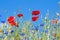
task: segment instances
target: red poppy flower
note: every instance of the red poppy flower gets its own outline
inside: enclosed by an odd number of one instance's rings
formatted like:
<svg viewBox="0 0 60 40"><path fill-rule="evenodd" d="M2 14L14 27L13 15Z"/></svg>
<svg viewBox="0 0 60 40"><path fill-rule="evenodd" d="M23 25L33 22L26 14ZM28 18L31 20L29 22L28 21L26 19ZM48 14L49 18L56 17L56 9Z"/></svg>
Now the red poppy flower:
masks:
<svg viewBox="0 0 60 40"><path fill-rule="evenodd" d="M23 16L23 14L19 14L16 16L21 17Z"/></svg>
<svg viewBox="0 0 60 40"><path fill-rule="evenodd" d="M40 13L37 9L36 11L32 11L32 15L38 15Z"/></svg>
<svg viewBox="0 0 60 40"><path fill-rule="evenodd" d="M10 16L10 18L9 16L7 20L9 23L15 20L15 17L13 16Z"/></svg>
<svg viewBox="0 0 60 40"><path fill-rule="evenodd" d="M32 16L32 21L36 21L38 18L38 16L34 16L33 18Z"/></svg>
<svg viewBox="0 0 60 40"><path fill-rule="evenodd" d="M54 24L56 24L58 20L52 20L51 22Z"/></svg>
<svg viewBox="0 0 60 40"><path fill-rule="evenodd" d="M14 23L15 17L14 16L10 16L10 18L9 16L7 20L8 22L11 26L15 26L18 27L18 25L15 21Z"/></svg>

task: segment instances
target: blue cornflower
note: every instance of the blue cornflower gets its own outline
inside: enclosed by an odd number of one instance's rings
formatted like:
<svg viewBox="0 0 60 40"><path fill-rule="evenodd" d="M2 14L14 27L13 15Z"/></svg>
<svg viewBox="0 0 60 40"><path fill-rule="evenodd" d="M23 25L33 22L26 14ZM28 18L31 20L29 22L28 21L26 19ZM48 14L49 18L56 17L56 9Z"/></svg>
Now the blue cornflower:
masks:
<svg viewBox="0 0 60 40"><path fill-rule="evenodd" d="M11 30L11 33L15 32L13 31L15 30Z"/></svg>
<svg viewBox="0 0 60 40"><path fill-rule="evenodd" d="M8 34L8 32L4 32L4 34Z"/></svg>
<svg viewBox="0 0 60 40"><path fill-rule="evenodd" d="M40 26L44 26L44 24L40 24Z"/></svg>
<svg viewBox="0 0 60 40"><path fill-rule="evenodd" d="M20 36L24 36L25 34L24 33L20 33Z"/></svg>

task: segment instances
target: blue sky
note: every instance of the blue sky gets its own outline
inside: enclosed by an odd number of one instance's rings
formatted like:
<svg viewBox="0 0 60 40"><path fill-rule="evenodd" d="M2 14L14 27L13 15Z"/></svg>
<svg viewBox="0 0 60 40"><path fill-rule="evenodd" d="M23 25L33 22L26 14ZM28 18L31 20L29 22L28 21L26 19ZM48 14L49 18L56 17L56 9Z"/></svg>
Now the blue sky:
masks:
<svg viewBox="0 0 60 40"><path fill-rule="evenodd" d="M31 20L31 11L34 10L39 10L41 12L39 16L39 20L38 18L37 23L41 23L39 21L41 20L41 16L42 14L44 18L45 16L48 8L49 10L49 19L51 19L51 17L56 13L54 12L58 12L58 4L59 0L0 0L0 15L2 15L2 18L1 16L0 21L3 20L5 20L6 22L7 17L11 15L14 15L15 16L14 12L18 9L22 10L19 12L22 13L24 16L24 20ZM29 7L31 10L29 12ZM4 11L9 11L7 12Z"/></svg>

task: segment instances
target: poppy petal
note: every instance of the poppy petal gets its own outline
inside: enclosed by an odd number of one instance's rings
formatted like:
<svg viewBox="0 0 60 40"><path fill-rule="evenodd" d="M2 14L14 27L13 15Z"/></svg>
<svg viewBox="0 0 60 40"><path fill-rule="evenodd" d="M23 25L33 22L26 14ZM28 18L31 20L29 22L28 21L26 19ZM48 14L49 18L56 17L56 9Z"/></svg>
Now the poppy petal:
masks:
<svg viewBox="0 0 60 40"><path fill-rule="evenodd" d="M38 18L38 16L34 16L36 17L32 17L32 21L36 21Z"/></svg>
<svg viewBox="0 0 60 40"><path fill-rule="evenodd" d="M36 11L32 11L32 15L38 15L40 13L37 9Z"/></svg>
<svg viewBox="0 0 60 40"><path fill-rule="evenodd" d="M15 20L15 17L13 16L9 16L7 20L9 22L11 22Z"/></svg>
<svg viewBox="0 0 60 40"><path fill-rule="evenodd" d="M21 17L23 16L23 14L19 14L16 16Z"/></svg>

